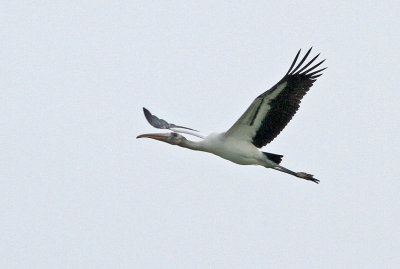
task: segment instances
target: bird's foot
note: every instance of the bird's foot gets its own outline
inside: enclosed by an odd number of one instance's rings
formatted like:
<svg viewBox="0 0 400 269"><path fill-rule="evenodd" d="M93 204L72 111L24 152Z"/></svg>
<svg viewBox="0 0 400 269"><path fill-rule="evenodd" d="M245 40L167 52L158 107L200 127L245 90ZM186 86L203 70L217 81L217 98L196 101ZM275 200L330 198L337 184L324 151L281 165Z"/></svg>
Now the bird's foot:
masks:
<svg viewBox="0 0 400 269"><path fill-rule="evenodd" d="M318 184L319 182L319 180L313 177L313 175L302 172L298 172L296 173L297 177L303 178L303 179L312 181Z"/></svg>

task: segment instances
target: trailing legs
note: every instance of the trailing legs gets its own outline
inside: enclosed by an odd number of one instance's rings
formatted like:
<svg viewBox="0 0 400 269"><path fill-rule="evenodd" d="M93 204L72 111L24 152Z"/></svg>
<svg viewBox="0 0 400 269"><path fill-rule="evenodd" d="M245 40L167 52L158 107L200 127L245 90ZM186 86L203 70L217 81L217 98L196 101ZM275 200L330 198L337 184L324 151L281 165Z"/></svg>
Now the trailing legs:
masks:
<svg viewBox="0 0 400 269"><path fill-rule="evenodd" d="M302 178L306 180L312 181L318 184L319 182L319 180L313 177L313 175L302 172L295 172L288 169L279 165L276 166L271 168L281 172L287 173L297 177Z"/></svg>

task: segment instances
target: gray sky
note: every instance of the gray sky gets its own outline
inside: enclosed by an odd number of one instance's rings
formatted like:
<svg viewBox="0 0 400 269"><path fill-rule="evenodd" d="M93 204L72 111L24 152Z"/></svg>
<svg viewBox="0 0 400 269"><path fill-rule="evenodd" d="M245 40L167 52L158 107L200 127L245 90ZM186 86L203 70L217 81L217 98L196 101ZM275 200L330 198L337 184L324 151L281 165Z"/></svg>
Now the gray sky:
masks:
<svg viewBox="0 0 400 269"><path fill-rule="evenodd" d="M1 137L0 186L0 268L395 268L400 266L399 138L400 94L398 75L400 69L399 4L394 1L279 2L243 1L231 3L208 1L125 1L47 1L6 1L1 8L0 133ZM143 117L142 106L146 106L155 114L170 121L207 132L224 131L230 127L257 95L274 85L285 73L299 48L307 49L311 46L325 58L328 69L305 98L298 113L277 139L263 150L285 155L283 165L291 169L315 174L322 182L318 185L269 169L252 166L239 166L209 154L189 151L152 140L135 140L138 134L155 131Z"/></svg>

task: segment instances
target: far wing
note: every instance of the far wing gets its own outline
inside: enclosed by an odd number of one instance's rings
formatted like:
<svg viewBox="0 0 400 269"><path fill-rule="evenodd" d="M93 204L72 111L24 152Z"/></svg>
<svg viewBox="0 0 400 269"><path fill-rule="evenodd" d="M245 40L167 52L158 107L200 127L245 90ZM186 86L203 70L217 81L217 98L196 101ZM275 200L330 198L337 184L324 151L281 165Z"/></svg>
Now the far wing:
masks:
<svg viewBox="0 0 400 269"><path fill-rule="evenodd" d="M168 122L162 119L161 119L154 115L150 113L150 111L143 107L143 111L146 118L149 123L154 127L160 129L167 129L175 132L188 134L202 138L204 138L204 135L203 135L198 131L190 128L177 125Z"/></svg>

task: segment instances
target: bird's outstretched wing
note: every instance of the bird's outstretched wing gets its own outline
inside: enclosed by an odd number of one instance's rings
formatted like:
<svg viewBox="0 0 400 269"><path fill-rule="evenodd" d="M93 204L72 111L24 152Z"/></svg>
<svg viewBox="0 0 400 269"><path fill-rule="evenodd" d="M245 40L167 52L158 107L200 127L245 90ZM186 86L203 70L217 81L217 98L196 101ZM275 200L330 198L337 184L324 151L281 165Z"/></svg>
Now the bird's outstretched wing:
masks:
<svg viewBox="0 0 400 269"><path fill-rule="evenodd" d="M149 123L154 127L160 129L167 129L176 132L180 133L184 133L196 136L204 139L204 135L203 135L198 131L190 128L177 125L168 122L162 119L161 119L154 115L150 113L150 111L143 107L143 111L146 118Z"/></svg>
<svg viewBox="0 0 400 269"><path fill-rule="evenodd" d="M295 66L301 50L297 54L288 71L284 77L273 87L256 98L250 106L232 127L226 132L226 136L234 137L238 139L249 141L260 148L271 142L284 128L292 118L299 108L301 100L316 80L326 68L324 68L314 71L317 67L321 65L325 60L311 66L312 63L318 58L319 54L314 57L306 64L304 63L310 53L312 48L310 48L300 62Z"/></svg>

